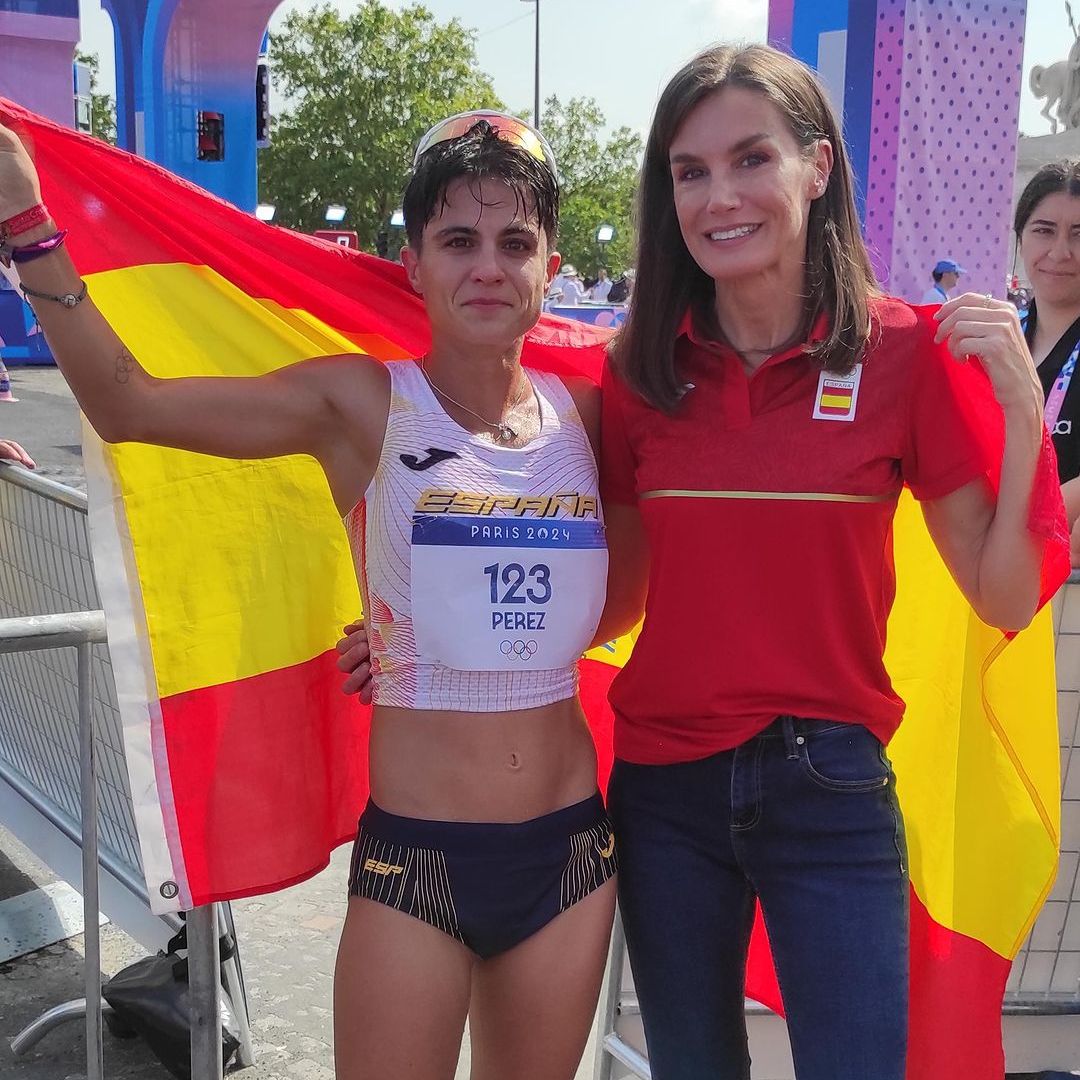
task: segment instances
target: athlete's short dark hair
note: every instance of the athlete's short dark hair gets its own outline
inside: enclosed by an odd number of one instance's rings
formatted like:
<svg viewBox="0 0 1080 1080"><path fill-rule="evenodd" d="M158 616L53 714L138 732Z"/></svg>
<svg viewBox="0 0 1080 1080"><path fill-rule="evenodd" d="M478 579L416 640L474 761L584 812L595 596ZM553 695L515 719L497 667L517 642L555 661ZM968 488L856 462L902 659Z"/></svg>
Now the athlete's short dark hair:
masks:
<svg viewBox="0 0 1080 1080"><path fill-rule="evenodd" d="M556 177L546 164L522 147L500 137L496 129L485 120L479 120L468 132L460 137L437 143L424 152L418 160L405 190L402 206L408 244L419 251L424 228L439 213L446 202L446 193L451 184L458 179L480 180L491 179L502 181L519 193L525 213L534 215L553 247L558 233L560 195Z"/></svg>

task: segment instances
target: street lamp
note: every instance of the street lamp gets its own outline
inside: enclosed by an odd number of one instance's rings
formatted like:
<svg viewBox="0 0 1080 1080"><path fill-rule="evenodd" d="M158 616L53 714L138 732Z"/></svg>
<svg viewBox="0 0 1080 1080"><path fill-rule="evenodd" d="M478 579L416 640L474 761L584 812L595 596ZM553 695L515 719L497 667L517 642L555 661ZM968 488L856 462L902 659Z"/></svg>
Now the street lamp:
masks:
<svg viewBox="0 0 1080 1080"><path fill-rule="evenodd" d="M273 222L276 212L276 205L261 203L256 206L255 215L258 220L264 222Z"/></svg>
<svg viewBox="0 0 1080 1080"><path fill-rule="evenodd" d="M347 207L336 204L332 204L327 207L325 215L326 222L334 224L339 224L344 221L347 211Z"/></svg>
<svg viewBox="0 0 1080 1080"><path fill-rule="evenodd" d="M384 228L379 230L376 240L376 250L378 255L383 258L391 258L391 237L387 230ZM392 214L389 220L389 227L394 230L403 230L405 223L403 209L397 208ZM404 242L401 232L393 232L394 244L394 257L398 257Z"/></svg>
<svg viewBox="0 0 1080 1080"><path fill-rule="evenodd" d="M540 0L521 0L526 3L535 3L535 62L534 85L534 112L533 116L534 126L538 132L541 128L541 115L540 110L541 106L540 91Z"/></svg>
<svg viewBox="0 0 1080 1080"><path fill-rule="evenodd" d="M606 247L614 238L616 234L615 227L609 224L602 224L598 226L595 235L595 241L599 248L601 265L606 265L604 256Z"/></svg>

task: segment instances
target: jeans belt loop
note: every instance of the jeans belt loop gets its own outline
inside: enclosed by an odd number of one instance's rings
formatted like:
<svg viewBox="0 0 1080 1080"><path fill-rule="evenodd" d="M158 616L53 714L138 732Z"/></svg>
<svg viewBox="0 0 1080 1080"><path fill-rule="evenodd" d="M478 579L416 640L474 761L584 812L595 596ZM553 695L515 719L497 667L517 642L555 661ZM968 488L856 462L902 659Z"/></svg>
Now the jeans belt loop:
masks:
<svg viewBox="0 0 1080 1080"><path fill-rule="evenodd" d="M789 715L780 717L784 737L786 752L786 756L788 760L799 760L799 752L798 745L796 741L795 718Z"/></svg>

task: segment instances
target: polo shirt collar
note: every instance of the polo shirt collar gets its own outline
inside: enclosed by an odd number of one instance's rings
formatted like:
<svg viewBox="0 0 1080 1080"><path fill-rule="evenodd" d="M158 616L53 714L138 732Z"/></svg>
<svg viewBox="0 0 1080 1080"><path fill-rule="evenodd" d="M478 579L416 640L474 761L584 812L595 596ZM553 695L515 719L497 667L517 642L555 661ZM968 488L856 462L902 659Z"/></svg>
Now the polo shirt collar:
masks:
<svg viewBox="0 0 1080 1080"><path fill-rule="evenodd" d="M676 337L685 337L694 346L721 355L736 356L735 350L726 342L711 340L700 333L695 323L693 305L688 305L676 330ZM831 326L831 318L826 312L822 312L815 321L805 341L767 358L766 363L774 364L805 353L828 336Z"/></svg>

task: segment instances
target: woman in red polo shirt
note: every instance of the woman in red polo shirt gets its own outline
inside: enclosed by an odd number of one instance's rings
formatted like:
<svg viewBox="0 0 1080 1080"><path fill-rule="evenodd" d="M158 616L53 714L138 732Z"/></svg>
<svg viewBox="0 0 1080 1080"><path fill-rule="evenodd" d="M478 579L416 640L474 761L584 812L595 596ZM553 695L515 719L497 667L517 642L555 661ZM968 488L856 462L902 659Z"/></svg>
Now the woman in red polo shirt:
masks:
<svg viewBox="0 0 1080 1080"><path fill-rule="evenodd" d="M931 313L880 295L861 239L843 141L822 89L808 68L773 49L754 47L709 49L676 74L660 99L647 146L640 189L639 296L615 347L604 393L602 473L613 566L634 564L646 547L651 561L645 623L631 659L612 685L616 762L609 795L620 848L620 902L655 1080L748 1080L750 1069L743 1015L744 971L755 898L761 901L780 981L799 1080L903 1080L906 1048L908 887L902 824L885 747L905 709L883 665L886 623L894 592L890 523L904 483L919 498L936 544L977 613L1002 628L1024 627L1037 608L1043 540L1028 528L1032 488L1053 462L1044 443L1041 390L1012 305L968 294ZM1005 456L992 462L981 430L986 407L1005 421ZM678 658L689 642L700 662L689 667ZM625 535L638 537L626 553L614 546ZM1001 465L997 498L987 479Z"/></svg>

